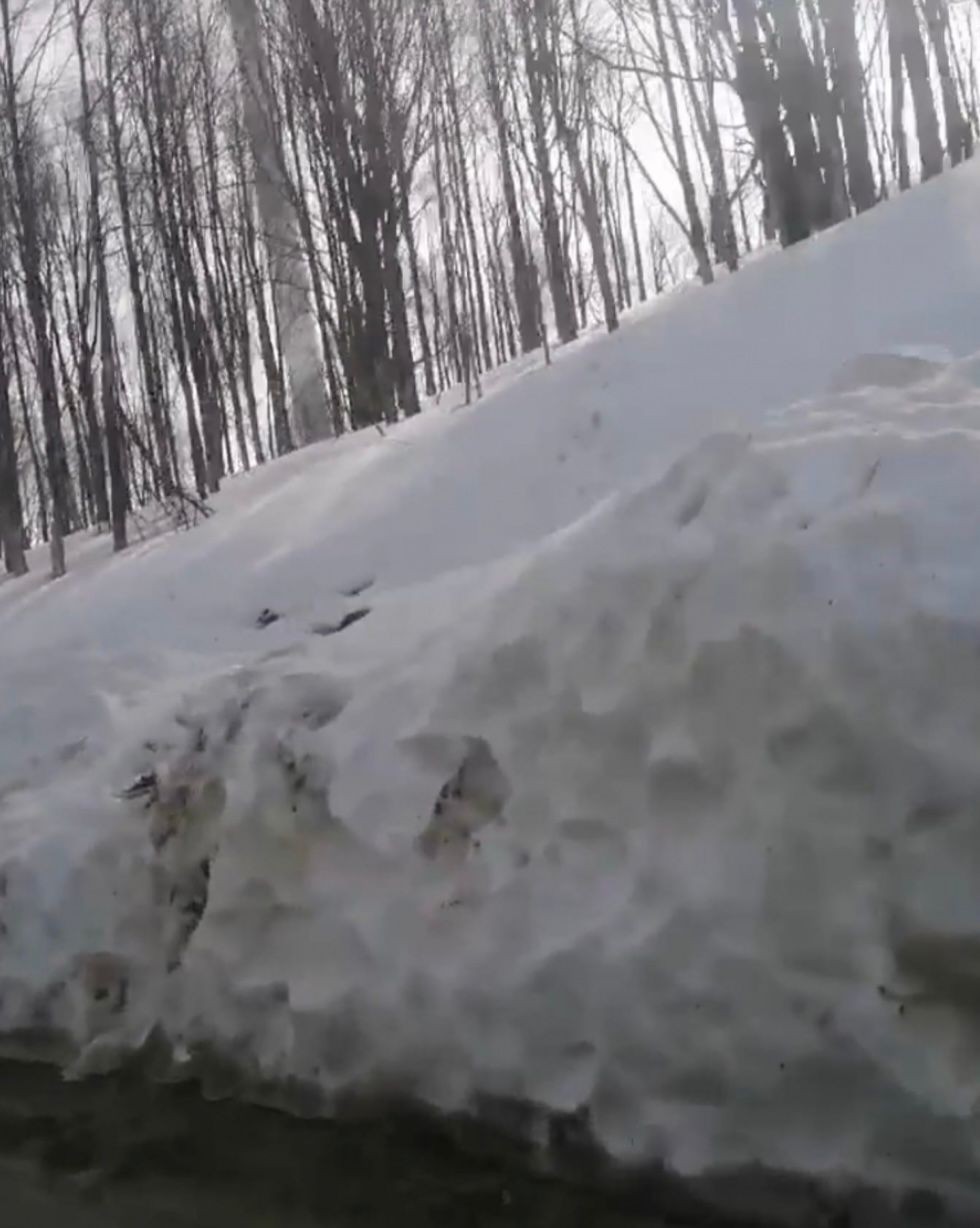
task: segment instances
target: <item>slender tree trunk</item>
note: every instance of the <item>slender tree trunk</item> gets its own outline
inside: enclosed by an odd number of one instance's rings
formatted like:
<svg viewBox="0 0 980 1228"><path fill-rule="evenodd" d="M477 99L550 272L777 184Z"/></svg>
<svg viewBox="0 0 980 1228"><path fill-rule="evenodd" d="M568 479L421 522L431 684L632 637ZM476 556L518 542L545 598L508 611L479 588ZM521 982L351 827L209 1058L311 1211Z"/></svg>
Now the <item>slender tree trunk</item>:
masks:
<svg viewBox="0 0 980 1228"><path fill-rule="evenodd" d="M786 246L806 238L810 232L808 213L799 185L782 126L778 93L763 56L759 40L756 14L751 0L732 0L738 31L735 59L736 70L735 85L743 106L747 125L754 141L761 165L772 216L782 244Z"/></svg>
<svg viewBox="0 0 980 1228"><path fill-rule="evenodd" d="M436 263L433 256L429 272L429 286L432 305L434 349L434 354L438 379L438 394L442 393L450 383L450 378L447 363L447 344L443 322L441 301L437 289L437 276Z"/></svg>
<svg viewBox="0 0 980 1228"><path fill-rule="evenodd" d="M418 255L411 215L410 190L410 181L404 157L400 155L398 166L398 190L402 229L407 249L413 300L415 308L416 325L422 357L424 385L427 396L435 396L436 388L431 346L422 293Z"/></svg>
<svg viewBox="0 0 980 1228"><path fill-rule="evenodd" d="M816 229L824 228L831 220L830 203L821 171L820 158L813 129L812 88L813 67L803 40L796 0L771 0L768 9L772 16L776 34L776 57L778 69L778 88L795 155L796 173L810 227Z"/></svg>
<svg viewBox="0 0 980 1228"><path fill-rule="evenodd" d="M299 155L299 142L296 124L295 105L291 90L287 86L285 106L285 121L293 154L292 181L295 186L295 217L305 257L315 314L324 371L329 371L331 348L330 332L331 318L313 230L313 223L307 195L307 188L301 159ZM333 405L323 410L334 424L335 431L339 431L337 397L334 393L331 397ZM319 381L322 395L324 382L321 376Z"/></svg>
<svg viewBox="0 0 980 1228"><path fill-rule="evenodd" d="M637 282L638 296L641 303L645 302L647 298L647 292L642 255L639 233L634 192L629 167L629 161L626 148L622 141L622 132L620 132L620 148L624 186L626 195L628 216Z"/></svg>
<svg viewBox="0 0 980 1228"><path fill-rule="evenodd" d="M225 0L234 30L243 85L242 94L243 113L255 168L255 190L264 238L267 247L285 368L287 372L296 432L304 444L332 435L332 422L325 403L316 326L310 297L308 269L300 253L295 214L284 177L280 140L273 119L259 16L255 0Z"/></svg>
<svg viewBox="0 0 980 1228"><path fill-rule="evenodd" d="M0 0L0 15L5 63L0 70L3 82L10 156L20 221L18 235L25 296L34 337L36 364L45 439L45 469L51 502L50 550L52 577L62 577L66 570L64 535L69 531L68 476L53 358L42 278L42 266L37 214L38 198L34 190L21 123L15 64L13 31L9 0Z"/></svg>
<svg viewBox="0 0 980 1228"><path fill-rule="evenodd" d="M810 31L810 46L812 53L808 51L807 58L813 113L818 137L819 151L828 201L831 222L837 223L850 215L844 166L844 150L841 142L839 110L832 86L827 77L827 57L824 41L824 33L815 0L803 0Z"/></svg>
<svg viewBox="0 0 980 1228"><path fill-rule="evenodd" d="M156 444L156 461L163 495L173 493L175 482L167 442L168 434L161 373L156 362L151 342L142 274L135 241L129 183L129 175L123 159L121 126L117 109L113 43L114 34L109 24L109 7L107 3L103 10L103 43L104 49L106 114L111 154L130 295L132 301L136 340L151 423Z"/></svg>
<svg viewBox="0 0 980 1228"><path fill-rule="evenodd" d="M629 304L629 292L626 278L625 261L621 259L622 252L620 244L615 207L613 203L613 193L610 183L610 171L608 159L603 157L600 164L599 177L601 185L603 210L605 214L605 228L609 238L609 248L612 261L616 292L616 305L619 311L624 311Z"/></svg>
<svg viewBox="0 0 980 1228"><path fill-rule="evenodd" d="M696 86L690 59L673 0L664 0L674 45L687 88L690 110L705 149L711 174L709 206L710 236L716 262L725 264L731 272L738 268L738 250L729 196L724 154L722 148L714 98L714 70L706 50L701 47L701 74L704 84L706 101L703 105ZM700 213L697 220L700 227Z"/></svg>
<svg viewBox="0 0 980 1228"><path fill-rule="evenodd" d="M925 181L942 171L943 155L926 54L914 0L885 0L892 68L893 96L901 76L901 61L904 61L913 102L921 164L921 177ZM900 106L893 98L893 118ZM899 99L904 106L904 90L898 89ZM904 144L904 128L901 138Z"/></svg>
<svg viewBox="0 0 980 1228"><path fill-rule="evenodd" d="M607 330L613 333L618 327L618 315L609 271L600 212L596 194L586 174L577 133L565 114L559 92L558 68L548 29L551 0L534 0L535 26L535 55L550 96L551 109L559 135L566 152L582 210L582 218L592 251L594 268L600 291Z"/></svg>
<svg viewBox="0 0 980 1228"><path fill-rule="evenodd" d="M77 474L79 517L82 528L97 522L89 465L89 453L74 394L73 380L64 353L60 334L56 329L53 333L53 342L58 369L61 377L62 400L67 412L75 445Z"/></svg>
<svg viewBox="0 0 980 1228"><path fill-rule="evenodd" d="M945 0L923 0L923 7L940 81L944 115L947 147L952 165L956 165L969 155L972 145L972 134L962 111L955 77L951 65L948 42L949 32L949 17Z"/></svg>
<svg viewBox="0 0 980 1228"><path fill-rule="evenodd" d="M0 540L5 568L8 573L17 576L26 574L28 567L24 545L25 533L10 395L10 374L6 359L7 336L0 317Z"/></svg>
<svg viewBox="0 0 980 1228"><path fill-rule="evenodd" d="M462 334L457 303L457 284L454 245L452 241L442 169L441 148L441 125L437 122L434 137L435 178L446 290L448 341L449 357L454 369L456 381L462 381L463 375Z"/></svg>
<svg viewBox="0 0 980 1228"><path fill-rule="evenodd" d="M521 353L528 353L539 347L540 341L536 319L536 290L525 244L518 204L498 61L486 0L479 0L481 48L485 84L496 137L502 188L508 228L508 242L513 273L514 298L516 304Z"/></svg>
<svg viewBox="0 0 980 1228"><path fill-rule="evenodd" d="M77 267L77 262L73 262L75 309L72 313L64 284L62 296L65 315L68 322L66 330L75 371L75 387L80 400L84 427L86 474L91 491L93 519L102 529L110 525L109 498L103 436L96 401L96 388L93 364L93 344L89 337L88 302L89 292ZM57 330L53 337L56 348L59 344Z"/></svg>
<svg viewBox="0 0 980 1228"><path fill-rule="evenodd" d="M273 429L270 450L276 455L284 455L293 449L282 368L273 338L273 331L266 299L266 279L262 273L254 224L253 197L248 187L245 158L240 144L236 143L235 151L238 180L239 215L242 227L241 261L250 293L272 418Z"/></svg>
<svg viewBox="0 0 980 1228"><path fill-rule="evenodd" d="M114 323L111 306L101 202L101 179L95 144L92 107L90 98L81 0L73 0L73 22L81 101L81 134L87 160L92 251L94 264L99 326L101 403L109 476L110 514L114 550L121 551L127 546L127 515L129 496L124 460L117 386Z"/></svg>
<svg viewBox="0 0 980 1228"><path fill-rule="evenodd" d="M688 220L688 232L700 279L705 284L709 284L715 279L708 253L704 229L688 159L686 141L681 122L679 105L667 45L659 0L648 0L650 11L653 19L658 51L664 74L664 91L667 102L678 175Z"/></svg>
<svg viewBox="0 0 980 1228"><path fill-rule="evenodd" d="M462 219L469 248L469 263L472 270L473 288L476 310L476 321L483 359L486 369L492 365L486 309L484 288L475 229L468 168L463 144L462 127L453 61L451 37L445 0L438 0L439 16L443 41L444 59L444 77L460 187Z"/></svg>
<svg viewBox="0 0 980 1228"><path fill-rule="evenodd" d="M534 151L541 188L542 224L548 280L559 339L565 344L577 336L574 307L568 288L552 167L548 144L545 113L545 92L539 58L532 43L526 0L513 0L520 31L527 79Z"/></svg>
<svg viewBox="0 0 980 1228"><path fill-rule="evenodd" d="M855 27L854 0L821 0L821 8L826 34L827 48L831 66L831 76L840 116L846 158L847 180L851 202L857 212L863 212L876 202L875 184L870 160L864 96L863 73Z"/></svg>
<svg viewBox="0 0 980 1228"><path fill-rule="evenodd" d="M905 84L901 33L898 25L891 20L891 9L889 6L888 37L888 53L891 84L891 128L894 156L897 161L897 176L900 191L906 191L911 185L907 140L904 125L905 95Z"/></svg>
<svg viewBox="0 0 980 1228"><path fill-rule="evenodd" d="M392 359L399 407L405 417L417 415L421 408L418 395L405 296L402 270L398 248L398 213L393 207L382 222L382 239L385 281L390 310L392 338Z"/></svg>

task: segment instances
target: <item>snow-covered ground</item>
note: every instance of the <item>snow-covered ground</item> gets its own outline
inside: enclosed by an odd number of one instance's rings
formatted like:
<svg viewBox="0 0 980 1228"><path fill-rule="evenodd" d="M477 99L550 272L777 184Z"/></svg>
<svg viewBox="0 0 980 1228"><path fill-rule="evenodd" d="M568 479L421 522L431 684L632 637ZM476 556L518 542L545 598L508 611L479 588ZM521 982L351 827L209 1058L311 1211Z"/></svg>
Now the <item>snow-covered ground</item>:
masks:
<svg viewBox="0 0 980 1228"><path fill-rule="evenodd" d="M789 253L770 254L709 290L687 289L635 314L613 338L588 337L545 369L506 374L477 406L444 405L382 437L371 432L309 450L230 483L213 518L189 533L154 538L113 559L104 540L73 544L69 577L0 583L0 1030L53 1027L69 1032L82 1070L104 1064L160 1023L178 1048L215 1043L257 1076L301 1079L332 1093L356 1087L406 1088L449 1108L485 1095L523 1098L559 1111L585 1110L600 1142L621 1159L661 1159L684 1174L749 1163L968 1195L980 1178L980 849L975 814L980 785L980 362L966 357L980 346L980 166L957 171Z"/></svg>

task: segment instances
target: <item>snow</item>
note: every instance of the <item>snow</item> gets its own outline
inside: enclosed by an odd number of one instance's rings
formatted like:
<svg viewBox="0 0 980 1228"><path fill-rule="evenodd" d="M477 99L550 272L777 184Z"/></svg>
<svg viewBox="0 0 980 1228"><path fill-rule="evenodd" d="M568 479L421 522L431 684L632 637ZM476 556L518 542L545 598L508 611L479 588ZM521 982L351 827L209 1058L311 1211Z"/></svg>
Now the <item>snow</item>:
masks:
<svg viewBox="0 0 980 1228"><path fill-rule="evenodd" d="M526 362L473 407L445 404L382 437L370 432L302 452L228 484L214 517L189 533L152 538L111 559L104 539L72 544L72 572L54 585L35 575L0 587L0 1029L60 1029L72 1039L76 1072L99 1068L161 1026L179 1052L217 1046L254 1078L303 1081L331 1097L353 1088L402 1088L449 1109L489 1096L526 1099L555 1111L586 1109L599 1142L620 1160L661 1160L686 1175L747 1163L968 1197L980 1174L978 1041L980 850L975 831L980 721L980 357L979 168L968 166L790 252L766 256L708 290L685 290L633 315L614 338L588 337L545 370Z"/></svg>

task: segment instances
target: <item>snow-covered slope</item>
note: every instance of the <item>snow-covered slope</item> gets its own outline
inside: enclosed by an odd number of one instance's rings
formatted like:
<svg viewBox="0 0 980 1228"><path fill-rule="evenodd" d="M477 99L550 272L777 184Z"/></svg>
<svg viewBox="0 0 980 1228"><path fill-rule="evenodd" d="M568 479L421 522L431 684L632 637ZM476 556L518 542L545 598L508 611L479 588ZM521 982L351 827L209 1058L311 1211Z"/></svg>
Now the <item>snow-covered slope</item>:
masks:
<svg viewBox="0 0 980 1228"><path fill-rule="evenodd" d="M0 705L0 782L24 772L25 759L110 727L118 717L113 698L141 697L148 680L195 675L204 659L238 660L255 649L254 617L271 604L290 618L264 635L259 648L287 642L336 609L338 592L372 577L377 591L390 590L499 558L568 524L611 491L659 476L680 453L712 429L752 428L766 411L827 388L842 366L863 353L915 346L961 356L980 346L980 166L967 166L788 252L763 254L739 274L708 289L686 288L634 314L614 338L593 336L562 354L554 366L505 377L478 407L434 411L382 438L371 432L312 449L232 483L213 522L182 538L151 542L111 561L105 540L75 555L69 579L54 588L43 584L44 561L37 559L37 576L21 584L0 583L0 687L18 700ZM43 683L55 673L58 703L50 702Z"/></svg>
<svg viewBox="0 0 980 1228"><path fill-rule="evenodd" d="M980 347L980 175L970 166L792 252L767 257L708 291L687 290L635 316L616 338L588 338L548 369L521 373L473 408L441 408L397 430L309 450L230 484L213 519L188 534L154 539L112 560L103 541L84 544L66 581L0 585L0 1028L63 1028L90 1069L161 1023L176 1045L216 1044L257 1075L301 1079L329 1094L355 1086L397 1086L454 1107L481 1095L519 1096L560 1111L584 1108L600 1142L620 1158L660 1158L683 1173L748 1162L967 1194L980 1176L977 1031L980 844L974 831L980 721L980 365L970 359L939 368L860 357L902 347L959 356ZM853 372L887 385L925 376L916 387L844 391L780 411L793 398L859 382Z"/></svg>

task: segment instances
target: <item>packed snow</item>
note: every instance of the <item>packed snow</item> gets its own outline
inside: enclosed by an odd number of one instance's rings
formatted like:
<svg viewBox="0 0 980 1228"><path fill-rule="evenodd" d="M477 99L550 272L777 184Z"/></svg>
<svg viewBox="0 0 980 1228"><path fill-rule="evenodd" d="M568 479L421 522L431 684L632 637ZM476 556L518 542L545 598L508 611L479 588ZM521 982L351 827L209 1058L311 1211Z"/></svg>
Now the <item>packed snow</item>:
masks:
<svg viewBox="0 0 980 1228"><path fill-rule="evenodd" d="M75 544L70 575L52 586L36 575L0 587L0 1030L57 1029L72 1038L76 1073L105 1066L160 1026L179 1053L217 1047L257 1079L298 1080L332 1096L356 1088L407 1090L443 1108L469 1107L482 1097L519 1098L558 1112L584 1111L598 1141L618 1160L660 1160L684 1175L749 1164L940 1192L967 1201L980 1178L980 851L975 814L980 788L980 358L980 182L972 166L705 291L684 291L633 317L617 336L569 347L550 370L524 370L472 407L443 405L398 429L310 449L229 484L212 519L186 534L156 536L113 559L104 539Z"/></svg>

